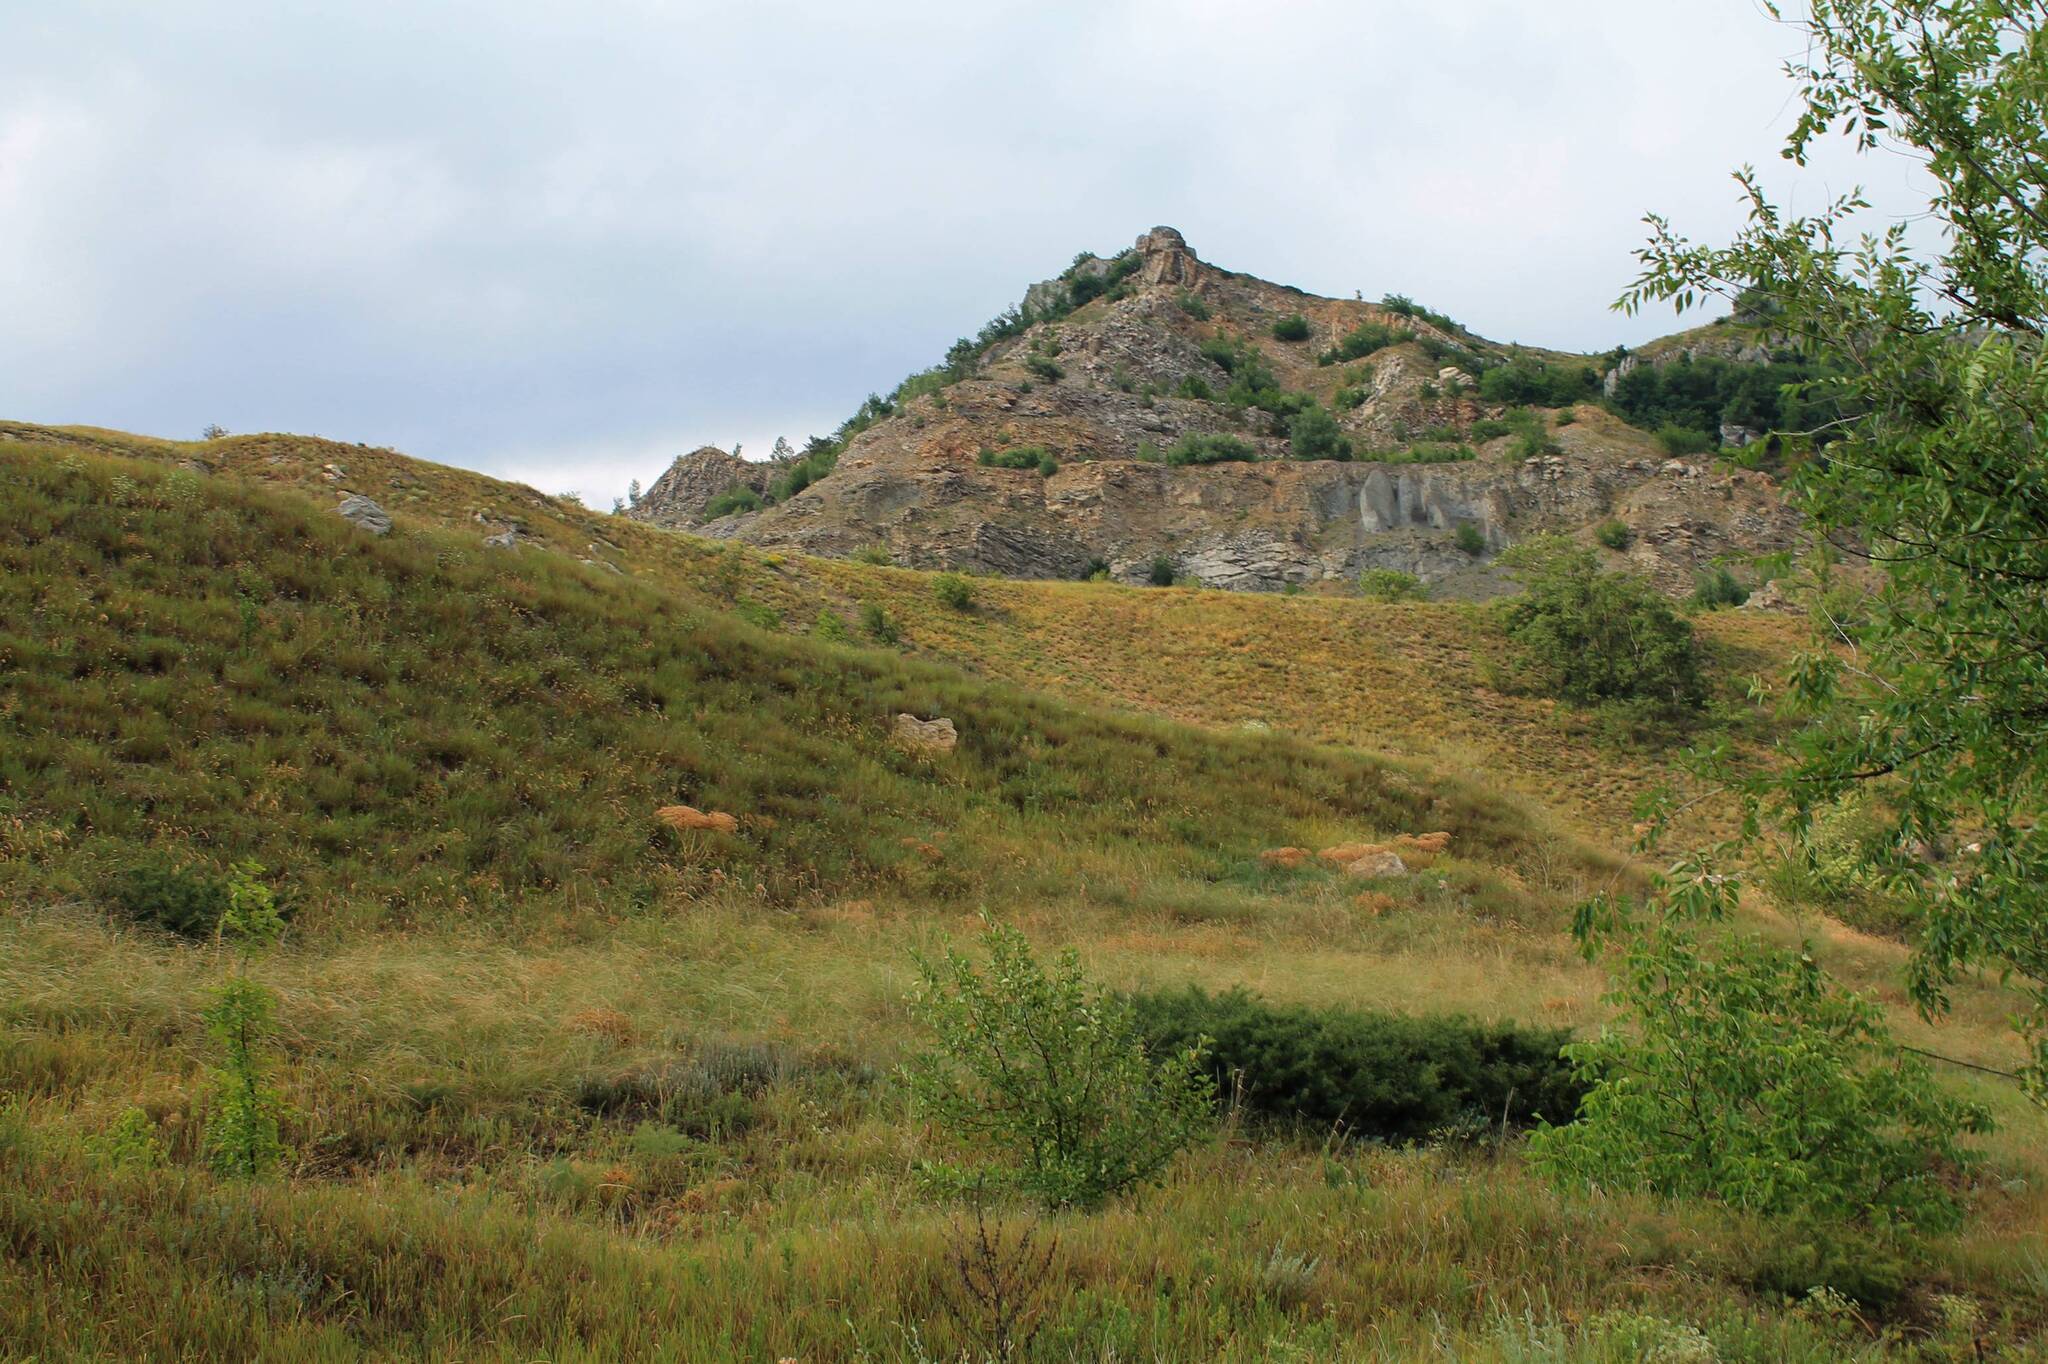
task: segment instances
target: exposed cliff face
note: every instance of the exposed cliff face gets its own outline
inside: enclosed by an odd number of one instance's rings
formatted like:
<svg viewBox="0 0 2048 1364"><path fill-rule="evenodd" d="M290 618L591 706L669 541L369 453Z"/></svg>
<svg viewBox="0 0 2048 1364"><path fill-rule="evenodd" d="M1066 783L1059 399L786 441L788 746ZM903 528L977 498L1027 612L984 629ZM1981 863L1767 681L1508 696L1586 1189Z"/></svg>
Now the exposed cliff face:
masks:
<svg viewBox="0 0 2048 1364"><path fill-rule="evenodd" d="M1156 227L1119 258L1082 257L1063 277L1031 287L1026 310L1041 317L1086 289L1085 305L995 340L955 383L910 399L848 442L832 474L782 503L701 526L702 533L833 556L883 546L898 563L1028 577L1074 577L1106 565L1113 576L1139 582L1162 555L1182 574L1214 586L1264 591L1353 579L1367 567L1409 571L1450 595L1489 595L1503 586L1489 566L1500 549L1543 530L1583 533L1612 516L1636 532L1628 558L1673 591L1689 589L1699 568L1721 555L1789 547L1797 527L1769 479L1666 458L1650 437L1589 404L1541 418L1547 450L1517 456L1513 438L1473 439L1477 457L1457 462L1406 462L1417 441L1455 441L1502 408L1480 402L1472 372L1501 349L1414 311L1306 294L1202 263L1176 230ZM1330 411L1359 457L1350 462L1295 460L1286 421L1254 407L1218 401L1250 367ZM699 527L707 500L736 481L763 490L766 469L708 449L679 461L643 499L639 514L662 525ZM1173 467L1160 458L1181 437L1215 435L1241 440L1259 461ZM1351 361L1317 362L1358 327L1391 329L1393 342ZM1059 464L1054 474L987 466L980 453L1038 448ZM1307 340L1279 340L1273 323L1294 316L1307 322Z"/></svg>

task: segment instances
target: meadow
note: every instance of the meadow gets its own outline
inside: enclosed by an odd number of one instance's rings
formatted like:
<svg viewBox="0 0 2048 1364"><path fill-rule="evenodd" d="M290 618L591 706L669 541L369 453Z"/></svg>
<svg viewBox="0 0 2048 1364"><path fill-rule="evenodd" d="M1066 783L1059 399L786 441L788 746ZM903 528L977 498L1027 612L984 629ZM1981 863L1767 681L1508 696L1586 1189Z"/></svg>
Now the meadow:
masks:
<svg viewBox="0 0 2048 1364"><path fill-rule="evenodd" d="M982 581L968 610L942 604L919 571L762 555L670 534L393 453L278 436L178 445L97 432L3 429L0 447L0 1358L959 1360L1003 1353L961 1270L980 1245L974 1212L918 1177L919 1161L944 1139L910 1109L896 1067L920 1040L904 1004L914 952L971 939L985 915L1079 952L1093 975L1121 989L1247 986L1274 1000L1593 1029L1603 980L1564 931L1579 897L1643 875L1623 852L1632 801L1670 774L1673 755L1554 705L1483 686L1484 618L1458 606ZM1160 1185L1091 1215L999 1203L986 1213L1026 1340L1012 1357L1048 1360L1768 1360L2048 1358L2048 1197L2040 1115L1997 1077L1952 1067L1943 1076L1996 1111L1965 1231L1920 1245L1881 1306L1810 1295L1817 1236L1710 1206L1558 1192L1533 1176L1508 1129L1393 1147L1226 1114ZM200 1017L229 954L122 918L108 888L135 864L212 868L255 859L290 915L285 943L250 967L279 999L272 1059L291 1156L267 1178L227 1180L201 1159L217 1050ZM1758 925L1813 935L1833 969L1892 1004L1906 1040L1994 1069L2013 1059L1997 982L1977 981L1938 1026L1912 1017L1897 982L1903 947L1786 904L1757 903ZM1701 619L1717 653L1720 723L1761 748L1769 721L1742 708L1742 679L1783 657L1797 623L1723 613ZM1262 851L1447 831L1449 851L1413 875L1369 883ZM395 514L392 535L374 539L333 514L332 464ZM897 712L954 719L958 749L919 755L889 742ZM653 812L672 803L733 814L734 832L669 828ZM482 533L517 523L525 544L487 548ZM869 605L893 626L893 644L863 632Z"/></svg>

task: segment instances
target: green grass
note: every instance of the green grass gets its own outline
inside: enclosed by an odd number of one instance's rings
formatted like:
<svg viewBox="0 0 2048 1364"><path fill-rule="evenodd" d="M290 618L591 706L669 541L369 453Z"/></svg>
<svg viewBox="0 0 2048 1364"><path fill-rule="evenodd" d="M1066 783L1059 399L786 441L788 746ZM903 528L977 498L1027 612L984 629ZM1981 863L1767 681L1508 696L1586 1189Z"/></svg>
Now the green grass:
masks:
<svg viewBox="0 0 2048 1364"><path fill-rule="evenodd" d="M385 452L272 436L181 446L82 431L0 442L0 1358L910 1360L978 1358L952 1258L962 1208L924 1187L913 1167L932 1148L893 1074L914 1036L903 1002L912 952L971 935L984 908L1124 989L1251 987L1272 1000L1584 1027L1601 1021L1600 978L1561 932L1565 905L1626 867L1564 829L1598 833L1667 759L1592 745L1567 717L1477 685L1477 618L1443 607L979 580L972 614L941 605L926 573L724 549ZM1967 1231L1921 1250L1907 1297L1884 1320L1832 1320L1756 1286L1781 1233L1713 1208L1559 1195L1526 1173L1513 1139L1395 1151L1227 1121L1156 1190L1094 1216L1053 1217L1032 1360L1639 1360L1703 1336L1723 1361L2042 1359L2048 1315L2048 1205L2037 1113L1990 1079L1964 1079L2001 1117ZM251 968L280 1000L271 1062L292 1155L274 1178L240 1185L204 1173L213 1046L199 1017L228 963L215 948L124 925L102 898L111 876L141 859L218 865L254 855L294 901L293 932ZM1912 1020L1897 989L1900 945L1822 923L1819 948L1842 974L1896 1006L1905 1040L1990 1066L2009 1063L2005 997L1978 982L1941 1027ZM1268 867L1260 850L1446 828L1452 851L1416 877L1364 888L1324 869ZM327 461L394 511L396 531L372 540L330 514ZM915 759L886 740L897 710L954 718L962 743L948 758ZM811 634L821 610L846 620L870 601L901 623L901 648L856 647ZM1724 615L1705 621L1731 673L1771 658L1777 627ZM677 834L652 818L674 800L737 815L737 835ZM123 1165L106 1139L139 1111L163 1163ZM532 542L511 553L483 548L475 518L524 521ZM1030 1215L997 1208L1011 1237Z"/></svg>

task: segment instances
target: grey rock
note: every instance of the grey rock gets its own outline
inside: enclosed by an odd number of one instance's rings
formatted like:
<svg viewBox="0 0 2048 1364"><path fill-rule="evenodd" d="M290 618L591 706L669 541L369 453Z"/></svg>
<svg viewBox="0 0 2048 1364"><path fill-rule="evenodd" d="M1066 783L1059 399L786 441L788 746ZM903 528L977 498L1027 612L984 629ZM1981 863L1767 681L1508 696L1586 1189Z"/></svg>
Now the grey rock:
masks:
<svg viewBox="0 0 2048 1364"><path fill-rule="evenodd" d="M502 532L484 537L483 544L488 547L508 549L516 549L522 540L516 528L509 528Z"/></svg>
<svg viewBox="0 0 2048 1364"><path fill-rule="evenodd" d="M1763 439L1763 433L1754 427L1735 423L1722 423L1719 427L1719 436L1723 445L1736 448L1743 447Z"/></svg>
<svg viewBox="0 0 2048 1364"><path fill-rule="evenodd" d="M389 533L392 528L391 518L377 503L359 494L350 494L335 508L335 512L370 534L381 536Z"/></svg>
<svg viewBox="0 0 2048 1364"><path fill-rule="evenodd" d="M899 745L912 751L926 753L949 753L956 747L958 738L955 724L948 718L939 718L927 721L906 713L895 715L892 727L892 739Z"/></svg>
<svg viewBox="0 0 2048 1364"><path fill-rule="evenodd" d="M1408 868L1398 854L1389 849L1370 853L1348 864L1345 869L1348 875L1371 878L1407 875Z"/></svg>

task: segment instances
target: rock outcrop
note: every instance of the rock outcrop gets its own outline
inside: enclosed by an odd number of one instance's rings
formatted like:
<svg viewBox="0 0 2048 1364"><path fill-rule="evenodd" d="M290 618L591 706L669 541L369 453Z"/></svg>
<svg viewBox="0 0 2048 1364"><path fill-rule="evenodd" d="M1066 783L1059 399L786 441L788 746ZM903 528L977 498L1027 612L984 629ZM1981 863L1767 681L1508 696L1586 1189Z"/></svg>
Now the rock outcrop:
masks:
<svg viewBox="0 0 2048 1364"><path fill-rule="evenodd" d="M1411 305L1321 298L1203 263L1176 229L1157 226L1115 258L1082 255L1060 277L1031 287L1023 313L953 364L958 376L936 392L922 386L846 441L830 474L777 504L704 522L709 500L738 485L764 492L777 470L708 447L675 461L630 514L712 536L837 557L883 549L899 564L1021 577L1074 577L1104 570L1127 583L1147 581L1158 558L1205 586L1274 591L1353 581L1367 568L1410 572L1447 596L1491 596L1509 586L1491 566L1500 551L1536 532L1580 534L1618 518L1634 533L1627 560L1673 592L1690 591L1697 571L1725 554L1790 548L1798 528L1769 479L1666 458L1653 438L1590 403L1500 432L1506 404L1483 401L1475 375L1510 352ZM1693 352L1730 356L1755 344L1747 327L1707 327L1621 358L1608 377ZM1288 413L1306 399L1330 414L1354 459L1295 460ZM1200 438L1236 441L1246 462L1174 463L1175 443ZM1283 341L1273 324L1299 316L1309 337ZM1564 364L1600 367L1592 357L1555 356ZM1002 468L1007 450L1032 467Z"/></svg>
<svg viewBox="0 0 2048 1364"><path fill-rule="evenodd" d="M780 461L752 462L715 446L705 446L677 458L644 493L626 515L673 528L695 527L706 519L706 509L713 499L735 488L745 488L757 494L764 494L786 465Z"/></svg>
<svg viewBox="0 0 2048 1364"><path fill-rule="evenodd" d="M388 534L392 528L391 518L379 504L367 497L352 493L335 508L336 513L370 534L380 536Z"/></svg>

